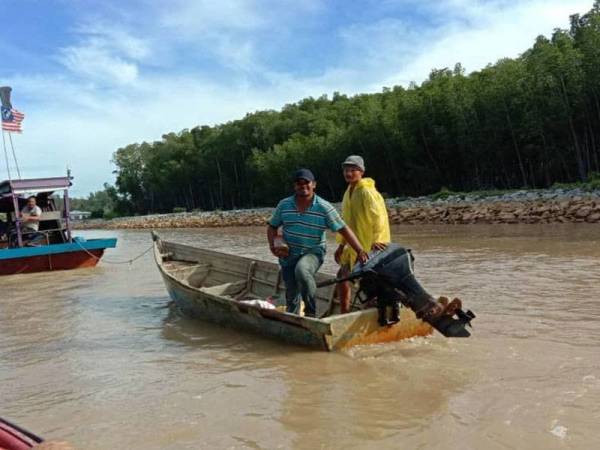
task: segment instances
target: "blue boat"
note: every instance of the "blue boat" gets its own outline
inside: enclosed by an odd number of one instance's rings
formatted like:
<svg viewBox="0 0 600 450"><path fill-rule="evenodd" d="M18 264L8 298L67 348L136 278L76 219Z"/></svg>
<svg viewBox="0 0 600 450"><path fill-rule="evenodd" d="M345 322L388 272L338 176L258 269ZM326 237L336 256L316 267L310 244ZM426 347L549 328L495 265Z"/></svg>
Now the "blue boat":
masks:
<svg viewBox="0 0 600 450"><path fill-rule="evenodd" d="M72 236L72 225L69 214L69 195L68 190L71 185L71 176L64 177L10 180L0 182L0 275L6 275L57 270L64 270L95 266L103 255L105 249L116 247L117 238L95 239L88 239ZM28 203L36 208L42 213L38 215L27 215ZM62 191L62 199L52 195ZM62 208L57 204L62 200Z"/></svg>

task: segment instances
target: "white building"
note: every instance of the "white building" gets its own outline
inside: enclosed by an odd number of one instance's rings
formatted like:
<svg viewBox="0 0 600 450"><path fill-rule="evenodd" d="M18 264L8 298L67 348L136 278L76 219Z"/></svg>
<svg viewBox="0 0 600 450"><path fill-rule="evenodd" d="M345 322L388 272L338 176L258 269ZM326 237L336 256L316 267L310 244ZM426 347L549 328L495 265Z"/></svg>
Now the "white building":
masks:
<svg viewBox="0 0 600 450"><path fill-rule="evenodd" d="M82 211L74 210L72 212L71 210L69 216L71 220L82 220L89 219L91 215L91 212L86 211Z"/></svg>

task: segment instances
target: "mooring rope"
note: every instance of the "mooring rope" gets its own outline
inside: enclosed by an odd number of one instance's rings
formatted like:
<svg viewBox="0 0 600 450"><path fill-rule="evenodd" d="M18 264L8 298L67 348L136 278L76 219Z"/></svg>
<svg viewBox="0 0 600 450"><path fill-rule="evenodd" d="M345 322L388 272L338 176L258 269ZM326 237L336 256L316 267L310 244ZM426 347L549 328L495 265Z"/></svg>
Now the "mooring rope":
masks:
<svg viewBox="0 0 600 450"><path fill-rule="evenodd" d="M126 260L122 260L120 261L116 260L112 260L105 258L101 260L104 262L110 264L131 264L143 256L151 250L152 250L153 246L154 245L150 245L147 249L133 258ZM102 258L95 255L82 246L80 242L76 239L72 240L85 252L90 256L98 260Z"/></svg>

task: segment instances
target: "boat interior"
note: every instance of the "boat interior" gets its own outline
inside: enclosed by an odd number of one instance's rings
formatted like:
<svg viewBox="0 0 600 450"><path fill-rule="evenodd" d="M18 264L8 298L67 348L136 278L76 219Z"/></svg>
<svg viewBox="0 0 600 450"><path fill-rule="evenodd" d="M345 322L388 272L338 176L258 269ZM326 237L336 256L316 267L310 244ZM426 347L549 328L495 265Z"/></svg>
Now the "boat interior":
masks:
<svg viewBox="0 0 600 450"><path fill-rule="evenodd" d="M23 240L25 245L47 245L67 242L67 228L63 216L63 212L57 208L55 199L49 195L52 193L43 192L36 195L36 204L41 208L42 212L39 222L39 228L37 233L23 233ZM12 197L0 197L0 249L17 247L16 234L16 220ZM17 202L20 211L27 203L27 197L19 195Z"/></svg>
<svg viewBox="0 0 600 450"><path fill-rule="evenodd" d="M285 287L277 264L229 255L202 249L198 249L173 243L161 241L160 246L162 265L166 272L183 284L209 294L237 301L271 299L280 311L285 305ZM332 298L335 291L334 286L328 286L317 290L317 313L319 317L326 315L334 314L338 308L337 304ZM325 280L331 277L319 273L317 281Z"/></svg>

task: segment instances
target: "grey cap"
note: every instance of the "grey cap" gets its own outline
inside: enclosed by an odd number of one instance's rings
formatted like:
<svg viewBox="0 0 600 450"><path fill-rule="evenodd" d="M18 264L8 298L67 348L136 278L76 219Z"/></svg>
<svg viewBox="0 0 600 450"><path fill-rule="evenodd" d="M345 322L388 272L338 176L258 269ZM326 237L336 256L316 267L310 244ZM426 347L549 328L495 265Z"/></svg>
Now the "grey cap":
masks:
<svg viewBox="0 0 600 450"><path fill-rule="evenodd" d="M355 155L351 155L346 158L346 160L342 163L342 167L344 166L351 165L359 167L363 172L365 171L365 167L363 158L361 156Z"/></svg>

